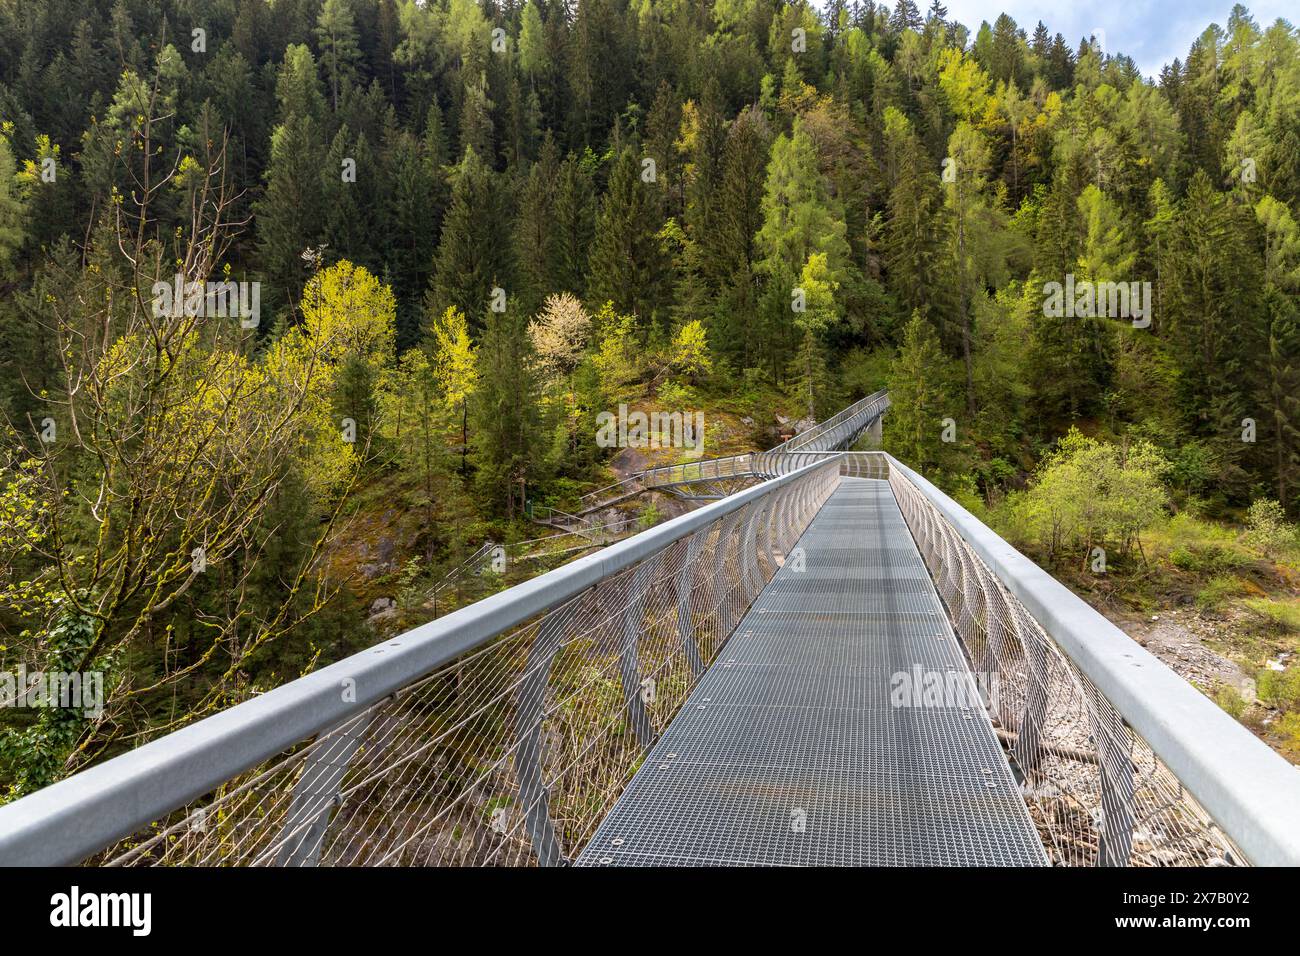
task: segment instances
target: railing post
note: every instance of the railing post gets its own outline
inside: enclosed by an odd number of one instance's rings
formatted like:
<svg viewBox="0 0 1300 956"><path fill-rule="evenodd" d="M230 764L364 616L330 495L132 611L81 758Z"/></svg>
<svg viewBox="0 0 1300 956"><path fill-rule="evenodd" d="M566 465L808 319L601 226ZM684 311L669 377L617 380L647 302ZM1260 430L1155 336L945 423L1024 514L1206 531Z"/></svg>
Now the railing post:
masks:
<svg viewBox="0 0 1300 956"><path fill-rule="evenodd" d="M1085 692L1091 700L1089 711L1093 737L1097 748L1102 818L1098 823L1098 866L1128 866L1130 861L1135 810L1134 771L1131 750L1131 739L1121 717L1093 687L1085 686Z"/></svg>
<svg viewBox="0 0 1300 956"><path fill-rule="evenodd" d="M708 532L707 528L695 532L688 540L687 546L682 565L677 574L676 586L678 607L677 612L678 631L693 676L697 678L704 672L704 665L699 649L691 614L691 599L694 592L695 566L705 536Z"/></svg>
<svg viewBox="0 0 1300 956"><path fill-rule="evenodd" d="M1011 660L1008 638L1007 609L1005 599L996 580L987 571L982 564L972 561L972 568L978 579L981 598L981 613L986 644L986 659L989 665L985 670L992 684L989 691L994 698L990 703L1000 723L1010 729L1010 710L999 691L1006 672L1003 662Z"/></svg>
<svg viewBox="0 0 1300 956"><path fill-rule="evenodd" d="M373 707L368 714L343 725L336 733L319 742L305 760L301 773L294 787L290 805L280 832L282 844L276 856L276 866L317 866L329 823L337 803L342 782L353 758L368 736L371 729L387 719L384 714L388 706L386 702Z"/></svg>
<svg viewBox="0 0 1300 956"><path fill-rule="evenodd" d="M729 554L736 525L744 510L742 510L733 512L725 517L720 526L715 548L714 563L714 580L718 582L718 587L720 599L718 605L719 631L720 635L729 635L735 624L732 593L739 585L739 554L737 554L737 568L738 576L736 582L724 579L727 569Z"/></svg>
<svg viewBox="0 0 1300 956"><path fill-rule="evenodd" d="M1050 664L1047 649L1038 638L1031 625L1022 619L1022 612L1016 610L1012 623L1019 639L1029 671L1029 679L1025 694L1024 711L1016 728L1018 736L1013 751L1031 786L1036 784L1041 776L1041 740L1047 713Z"/></svg>
<svg viewBox="0 0 1300 956"><path fill-rule="evenodd" d="M528 652L524 676L517 693L516 732L519 741L514 760L525 824L539 866L558 866L566 863L549 811L549 793L544 783L541 748L546 689L555 655L563 643L568 626L573 622L582 599L580 595L542 621Z"/></svg>
<svg viewBox="0 0 1300 956"><path fill-rule="evenodd" d="M742 539L740 544L741 552L739 556L743 570L742 577L747 603L753 600L761 589L761 570L758 564L757 535L757 522L765 502L756 502L749 506L750 512L744 523Z"/></svg>
<svg viewBox="0 0 1300 956"><path fill-rule="evenodd" d="M771 527L777 504L778 493L767 495L763 502L763 507L757 518L758 525L756 539L755 561L759 569L759 578L760 590L766 577L764 569L776 567L772 556L771 539Z"/></svg>
<svg viewBox="0 0 1300 956"><path fill-rule="evenodd" d="M638 639L644 626L644 609L648 590L663 560L664 551L660 550L637 566L633 572L631 586L633 594L624 613L620 646L620 674L628 718L643 749L648 750L653 742L654 732L643 698L638 652Z"/></svg>
<svg viewBox="0 0 1300 956"><path fill-rule="evenodd" d="M788 489L782 488L775 495L774 506L769 516L767 532L768 558L775 575L777 567L777 552L781 551L783 561L786 549L783 544L783 528L788 505Z"/></svg>

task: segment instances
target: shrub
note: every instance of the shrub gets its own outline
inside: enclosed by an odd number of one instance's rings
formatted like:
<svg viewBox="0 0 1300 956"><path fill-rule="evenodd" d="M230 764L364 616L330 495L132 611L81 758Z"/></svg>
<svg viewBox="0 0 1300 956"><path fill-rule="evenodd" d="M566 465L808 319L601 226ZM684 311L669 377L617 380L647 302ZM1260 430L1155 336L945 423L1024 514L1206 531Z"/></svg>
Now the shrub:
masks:
<svg viewBox="0 0 1300 956"><path fill-rule="evenodd" d="M1249 506L1247 517L1247 530L1244 537L1247 543L1258 551L1267 559L1273 560L1277 555L1295 544L1296 540L1296 528L1286 521L1286 515L1280 503L1273 499L1258 499Z"/></svg>
<svg viewBox="0 0 1300 956"><path fill-rule="evenodd" d="M671 367L687 377L690 381L695 381L712 371L713 363L708 344L707 334L702 323L698 320L692 320L681 327L674 337L671 348L670 363Z"/></svg>
<svg viewBox="0 0 1300 956"><path fill-rule="evenodd" d="M1182 570L1197 573L1210 573L1228 571L1242 567L1246 562L1240 554L1230 549L1214 545L1203 547L1181 545L1174 548L1169 555L1170 563Z"/></svg>
<svg viewBox="0 0 1300 956"><path fill-rule="evenodd" d="M670 409L686 411L697 403L697 398L695 390L689 386L675 381L669 380L659 386L656 398L660 408L666 410Z"/></svg>
<svg viewBox="0 0 1300 956"><path fill-rule="evenodd" d="M1283 749L1291 754L1300 754L1300 713L1291 713L1283 716L1276 725L1276 729L1283 738Z"/></svg>
<svg viewBox="0 0 1300 956"><path fill-rule="evenodd" d="M1196 597L1196 605L1203 610L1215 610L1230 598L1244 592L1245 588L1240 580L1230 575L1215 575L1198 593Z"/></svg>
<svg viewBox="0 0 1300 956"><path fill-rule="evenodd" d="M1235 719L1240 719L1246 708L1246 701L1237 689L1228 685L1222 685L1214 696L1215 702L1226 712Z"/></svg>
<svg viewBox="0 0 1300 956"><path fill-rule="evenodd" d="M1066 549L1077 549L1086 558L1094 545L1111 543L1122 555L1140 544L1140 535L1161 519L1168 496L1160 476L1166 465L1156 448L1143 441L1126 447L1097 441L1072 428L1053 453L1043 461L1028 492L1017 501L1017 524L1026 528L1051 557Z"/></svg>
<svg viewBox="0 0 1300 956"><path fill-rule="evenodd" d="M1257 674L1257 694L1260 700L1273 707L1288 711L1300 708L1300 668L1291 668L1283 671L1264 669Z"/></svg>

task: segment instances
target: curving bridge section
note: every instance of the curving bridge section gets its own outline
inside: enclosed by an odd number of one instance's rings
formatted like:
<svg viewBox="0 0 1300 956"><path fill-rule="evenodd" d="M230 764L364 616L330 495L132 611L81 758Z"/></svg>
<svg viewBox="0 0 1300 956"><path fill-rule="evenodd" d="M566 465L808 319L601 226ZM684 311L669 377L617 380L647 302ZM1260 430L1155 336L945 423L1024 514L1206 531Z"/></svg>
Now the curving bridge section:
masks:
<svg viewBox="0 0 1300 956"><path fill-rule="evenodd" d="M867 434L874 435L878 447L883 416L890 406L888 391L880 390L854 403L827 419L767 451L678 463L639 471L618 482L584 495L573 513L552 509L537 509L534 518L548 525L604 541L601 524L590 517L596 513L620 504L650 490L665 490L691 501L719 500L757 480L769 479L792 472L830 452L851 447Z"/></svg>

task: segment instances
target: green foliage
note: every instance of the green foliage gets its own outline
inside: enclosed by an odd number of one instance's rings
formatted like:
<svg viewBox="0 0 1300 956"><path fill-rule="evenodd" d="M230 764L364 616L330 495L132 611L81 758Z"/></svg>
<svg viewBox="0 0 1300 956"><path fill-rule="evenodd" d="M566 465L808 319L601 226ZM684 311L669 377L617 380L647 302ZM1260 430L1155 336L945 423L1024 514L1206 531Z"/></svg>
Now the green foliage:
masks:
<svg viewBox="0 0 1300 956"><path fill-rule="evenodd" d="M707 333L702 323L698 320L692 320L678 329L674 337L669 362L670 366L694 381L707 375L714 368L709 348Z"/></svg>
<svg viewBox="0 0 1300 956"><path fill-rule="evenodd" d="M506 290L513 267L510 243L503 241L502 232L510 219L505 192L492 170L474 150L470 147L455 172L450 205L444 220L427 307L436 316L451 306L457 308L477 331L490 307L495 288Z"/></svg>
<svg viewBox="0 0 1300 956"><path fill-rule="evenodd" d="M16 161L7 135L8 131L0 130L0 278L8 275L15 257L25 240L26 204L19 193Z"/></svg>
<svg viewBox="0 0 1300 956"><path fill-rule="evenodd" d="M613 399L624 397L628 387L638 380L646 364L644 348L637 330L635 316L616 312L612 302L606 302L593 319L596 346L592 359L603 393Z"/></svg>
<svg viewBox="0 0 1300 956"><path fill-rule="evenodd" d="M1290 711L1300 710L1300 668L1293 667L1281 671L1265 668L1260 670L1256 675L1257 693L1260 700L1271 706Z"/></svg>
<svg viewBox="0 0 1300 956"><path fill-rule="evenodd" d="M944 449L944 419L951 417L957 410L951 380L934 328L917 312L906 327L899 354L891 365L887 380L892 406L885 420L884 437L886 449L923 472L938 466L946 456Z"/></svg>
<svg viewBox="0 0 1300 956"><path fill-rule="evenodd" d="M1214 696L1215 702L1227 713L1235 719L1240 719L1246 709L1246 701L1237 689L1228 685L1224 685L1217 690Z"/></svg>
<svg viewBox="0 0 1300 956"><path fill-rule="evenodd" d="M1297 544L1297 531L1295 526L1287 522L1285 513L1279 501L1264 498L1254 501L1248 510L1246 523L1247 529L1244 537L1247 544L1257 550L1265 557L1271 560L1281 553Z"/></svg>
<svg viewBox="0 0 1300 956"><path fill-rule="evenodd" d="M399 496L427 561L523 511L527 498L582 491L601 459L590 425L597 412L653 395L672 408L707 402L756 419L746 440L769 442L776 413L821 416L884 385L892 391L885 446L953 491L1053 558L1076 561L1090 545L1126 554L1154 537L1205 608L1226 605L1273 572L1255 556L1292 562L1300 460L1300 147L1295 70L1300 41L1284 24L1261 30L1237 12L1154 84L1134 74L1125 56L1073 51L1044 25L1027 37L1007 14L974 31L905 1L883 11L719 0L692 11L660 0L486 6L473 0L222 4L202 57L186 45L194 5L119 3L100 17L67 0L0 4L0 420L9 422L0 444L0 635L31 657L83 591L111 610L96 637L124 649L130 691L192 675L192 695L142 694L88 735L149 730L313 665L316 653L366 639L345 591L328 611L307 596L349 576L349 550L322 541L381 490ZM205 321L172 339L138 319L152 280L194 270L262 283L265 320L255 331ZM1066 276L1153 283L1153 326L1042 315L1043 284ZM150 611L151 593L174 593L196 532L223 528L221 505L257 515L230 535L217 570ZM50 451L31 442L31 426L92 396L104 398L79 440ZM70 744L52 726L28 743L35 781L61 773ZM1219 534L1192 513L1236 515L1249 506L1246 535ZM1290 628L1291 603L1260 598L1254 610ZM95 588L59 588L59 567L76 582L103 573ZM359 443L338 441L342 417L358 422ZM809 49L791 56L793 28L805 29ZM507 56L491 51L495 26L508 36ZM222 180L230 198L210 233ZM1181 513L1161 526L1168 498ZM302 636L269 649L292 626Z"/></svg>
<svg viewBox="0 0 1300 956"><path fill-rule="evenodd" d="M619 154L610 176L609 189L602 208L591 250L589 286L592 296L599 300L612 302L621 311L638 317L643 325L653 320L658 309L666 303L668 262L658 238L660 225L659 192L650 184L642 181L642 166L631 148L626 148Z"/></svg>
<svg viewBox="0 0 1300 956"><path fill-rule="evenodd" d="M1225 574L1219 574L1212 578L1197 594L1195 600L1198 608L1207 611L1217 611L1230 599L1238 596L1245 591L1242 581L1233 575Z"/></svg>
<svg viewBox="0 0 1300 956"><path fill-rule="evenodd" d="M1213 545L1205 546L1193 546L1179 545L1170 552L1169 561L1173 566L1182 570L1200 574L1207 574L1236 569L1242 567L1245 562L1242 556L1235 550L1229 547Z"/></svg>
<svg viewBox="0 0 1300 956"><path fill-rule="evenodd" d="M1271 623L1280 631L1295 633L1300 632L1300 602L1293 600L1275 600L1264 598L1251 598L1244 602L1245 606ZM1296 683L1300 687L1300 679Z"/></svg>
<svg viewBox="0 0 1300 956"><path fill-rule="evenodd" d="M48 785L60 777L79 739L89 723L99 715L72 707L59 706L58 700L43 700L29 712L34 716L24 727L0 727L0 769L8 783L8 790L0 795L0 802L20 797ZM43 636L43 658L37 668L46 674L68 673L94 670L100 673L102 691L106 696L111 688L103 673L111 667L112 658L98 657L89 668L82 667L83 656L94 645L95 623L64 601L57 610L51 625Z"/></svg>
<svg viewBox="0 0 1300 956"><path fill-rule="evenodd" d="M473 408L475 426L474 439L479 484L497 512L511 518L523 512L530 483L540 480L546 449L546 434L542 427L539 402L540 388L533 371L533 355L525 318L508 310L504 313L489 313L477 358L478 392Z"/></svg>
<svg viewBox="0 0 1300 956"><path fill-rule="evenodd" d="M1017 501L1018 522L1052 560L1073 552L1085 565L1094 546L1110 546L1120 555L1128 554L1134 546L1141 548L1141 535L1161 520L1168 497L1161 477L1167 463L1152 446L1141 442L1128 447L1096 441L1072 429L1041 464L1026 494Z"/></svg>

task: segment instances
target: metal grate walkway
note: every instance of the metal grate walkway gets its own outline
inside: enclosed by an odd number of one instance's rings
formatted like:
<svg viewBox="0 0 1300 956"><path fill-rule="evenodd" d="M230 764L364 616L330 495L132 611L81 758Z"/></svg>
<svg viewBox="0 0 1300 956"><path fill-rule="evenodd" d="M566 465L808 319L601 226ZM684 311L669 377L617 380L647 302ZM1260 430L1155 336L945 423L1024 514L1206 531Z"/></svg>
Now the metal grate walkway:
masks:
<svg viewBox="0 0 1300 956"><path fill-rule="evenodd" d="M751 608L575 863L582 865L1043 865L1048 860L983 707L965 707L972 694L926 706L892 706L891 684L898 673L942 675L946 685L975 686L950 625L886 481L845 478L800 540L805 568L793 552Z"/></svg>

